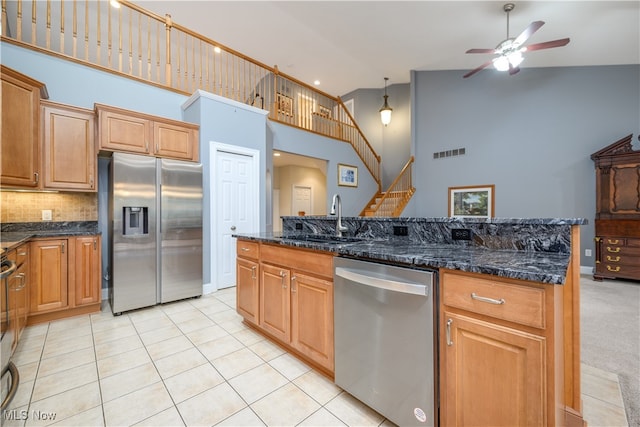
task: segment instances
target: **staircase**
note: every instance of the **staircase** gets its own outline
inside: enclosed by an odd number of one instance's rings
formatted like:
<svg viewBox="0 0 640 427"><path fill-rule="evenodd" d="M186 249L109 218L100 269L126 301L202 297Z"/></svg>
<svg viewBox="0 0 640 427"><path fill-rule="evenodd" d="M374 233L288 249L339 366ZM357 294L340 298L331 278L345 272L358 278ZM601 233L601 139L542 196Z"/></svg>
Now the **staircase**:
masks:
<svg viewBox="0 0 640 427"><path fill-rule="evenodd" d="M415 192L415 189L412 184L412 165L414 161L414 157L412 156L394 181L385 192L381 191L374 195L370 201L360 214L361 216L376 217L398 217L402 212Z"/></svg>

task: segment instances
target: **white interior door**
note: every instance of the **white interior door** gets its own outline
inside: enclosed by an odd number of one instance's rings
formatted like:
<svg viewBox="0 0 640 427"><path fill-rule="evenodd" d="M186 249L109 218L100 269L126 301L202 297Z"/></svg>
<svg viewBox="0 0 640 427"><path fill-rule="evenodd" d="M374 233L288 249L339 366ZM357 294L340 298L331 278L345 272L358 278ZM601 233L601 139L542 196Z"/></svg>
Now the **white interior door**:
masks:
<svg viewBox="0 0 640 427"><path fill-rule="evenodd" d="M259 231L259 172L258 151L222 144L216 144L212 154L215 158L211 163L215 166L212 171L213 179L212 212L212 254L215 260L211 265L215 269L210 276L214 279L214 287L218 289L235 286L236 278L236 239L231 236L236 233L254 233Z"/></svg>
<svg viewBox="0 0 640 427"><path fill-rule="evenodd" d="M312 215L312 191L311 187L307 186L294 185L292 193L292 210L291 215L299 215L300 212L305 212L305 215Z"/></svg>

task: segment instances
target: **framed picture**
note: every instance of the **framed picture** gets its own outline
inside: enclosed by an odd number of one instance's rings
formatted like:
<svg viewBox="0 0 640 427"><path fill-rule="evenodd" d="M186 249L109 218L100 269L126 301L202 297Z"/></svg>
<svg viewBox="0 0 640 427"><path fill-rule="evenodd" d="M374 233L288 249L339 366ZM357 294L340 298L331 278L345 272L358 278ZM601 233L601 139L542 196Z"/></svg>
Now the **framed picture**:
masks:
<svg viewBox="0 0 640 427"><path fill-rule="evenodd" d="M289 116L293 116L293 100L292 98L280 93L277 93L277 98L276 100L278 112Z"/></svg>
<svg viewBox="0 0 640 427"><path fill-rule="evenodd" d="M495 216L494 207L495 185L483 185L481 186L455 187L449 187L448 192L449 193L448 200L449 204L448 213L450 217L473 218L491 218Z"/></svg>
<svg viewBox="0 0 640 427"><path fill-rule="evenodd" d="M318 108L318 114L322 117L330 119L331 117L331 110L328 108L321 105L319 105Z"/></svg>
<svg viewBox="0 0 640 427"><path fill-rule="evenodd" d="M343 164L338 164L338 185L343 186L358 187L358 171L356 166L347 165Z"/></svg>

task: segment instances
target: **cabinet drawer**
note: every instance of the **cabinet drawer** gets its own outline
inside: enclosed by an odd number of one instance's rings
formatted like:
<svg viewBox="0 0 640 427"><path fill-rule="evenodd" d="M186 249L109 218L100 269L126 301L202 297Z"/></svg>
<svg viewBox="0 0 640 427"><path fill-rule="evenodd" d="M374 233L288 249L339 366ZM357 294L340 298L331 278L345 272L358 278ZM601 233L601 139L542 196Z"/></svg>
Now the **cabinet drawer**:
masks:
<svg viewBox="0 0 640 427"><path fill-rule="evenodd" d="M17 266L19 267L23 265L28 258L29 254L29 249L28 251L29 245L27 244L23 244L16 249L16 256L15 261Z"/></svg>
<svg viewBox="0 0 640 427"><path fill-rule="evenodd" d="M442 276L442 293L443 303L448 306L454 307L520 324L540 328L545 328L545 293L544 289L523 286L500 281L453 274L445 272Z"/></svg>
<svg viewBox="0 0 640 427"><path fill-rule="evenodd" d="M259 259L259 243L255 242L252 242L244 240L237 240L237 256L248 258Z"/></svg>
<svg viewBox="0 0 640 427"><path fill-rule="evenodd" d="M297 270L305 271L329 278L333 278L333 254L321 253L317 251L307 251L297 248L290 248L264 244L260 247L260 253L261 261L276 265L293 266Z"/></svg>

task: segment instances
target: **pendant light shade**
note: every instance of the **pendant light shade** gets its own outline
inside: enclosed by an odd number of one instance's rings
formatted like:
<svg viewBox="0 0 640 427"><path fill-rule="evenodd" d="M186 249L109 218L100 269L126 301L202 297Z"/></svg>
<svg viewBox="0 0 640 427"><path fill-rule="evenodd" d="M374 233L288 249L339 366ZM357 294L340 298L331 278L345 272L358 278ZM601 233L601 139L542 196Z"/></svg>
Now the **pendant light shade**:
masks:
<svg viewBox="0 0 640 427"><path fill-rule="evenodd" d="M384 80L385 80L385 84L384 103L381 109L379 110L381 118L381 121L384 126L387 126L391 121L392 108L388 105L387 85L388 77L385 77Z"/></svg>

